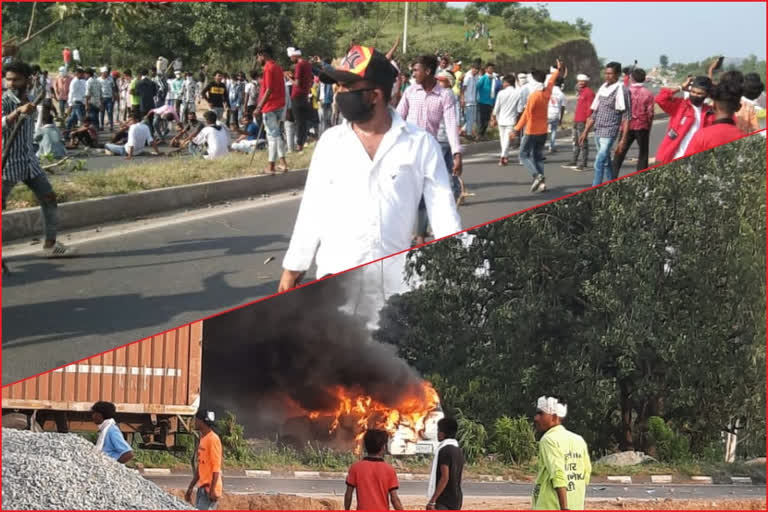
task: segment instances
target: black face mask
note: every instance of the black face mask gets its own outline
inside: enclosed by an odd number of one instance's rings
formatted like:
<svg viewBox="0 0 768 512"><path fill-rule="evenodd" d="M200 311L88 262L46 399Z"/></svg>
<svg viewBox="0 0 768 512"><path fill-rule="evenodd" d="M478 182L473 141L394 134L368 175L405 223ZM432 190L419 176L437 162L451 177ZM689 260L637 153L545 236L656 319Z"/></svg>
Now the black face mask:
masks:
<svg viewBox="0 0 768 512"><path fill-rule="evenodd" d="M339 93L335 96L340 112L344 118L351 122L365 122L369 120L373 117L373 104L366 103L363 99L363 93L368 89Z"/></svg>
<svg viewBox="0 0 768 512"><path fill-rule="evenodd" d="M689 99L694 106L698 107L702 106L706 98L704 97L699 97L691 95L689 95Z"/></svg>

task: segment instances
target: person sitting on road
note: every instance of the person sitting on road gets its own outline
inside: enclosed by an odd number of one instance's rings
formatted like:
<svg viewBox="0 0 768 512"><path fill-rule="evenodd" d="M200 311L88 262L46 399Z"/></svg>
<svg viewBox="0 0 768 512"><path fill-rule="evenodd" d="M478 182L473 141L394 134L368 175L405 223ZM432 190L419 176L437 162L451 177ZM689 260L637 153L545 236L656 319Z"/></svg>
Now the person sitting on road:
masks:
<svg viewBox="0 0 768 512"><path fill-rule="evenodd" d="M206 125L198 135L194 138L193 143L199 146L206 145L207 149L207 153L204 158L209 159L213 159L228 154L229 150L229 133L223 126L217 123L217 117L216 112L210 110L205 112L204 117Z"/></svg>
<svg viewBox="0 0 768 512"><path fill-rule="evenodd" d="M236 141L232 143L231 150L239 152L250 153L256 145L257 146L265 141L259 136L261 135L259 126L254 116L244 116L240 119L241 129L241 134Z"/></svg>
<svg viewBox="0 0 768 512"><path fill-rule="evenodd" d="M125 156L128 161L143 152L148 144L151 144L154 150L154 154L161 155L157 146L157 142L153 139L148 125L142 122L139 114L135 112L131 116L131 125L128 132L128 140L124 146L109 143L105 145L105 154L110 155Z"/></svg>
<svg viewBox="0 0 768 512"><path fill-rule="evenodd" d="M176 148L185 147L191 143L193 139L197 136L204 127L202 122L197 119L196 112L192 111L186 111L184 124L179 125L179 131L175 137L170 142L170 146Z"/></svg>
<svg viewBox="0 0 768 512"><path fill-rule="evenodd" d="M101 146L98 142L98 133L93 119L89 117L84 120L82 127L69 131L69 139L65 149L77 149L81 143L88 148L98 148Z"/></svg>
<svg viewBox="0 0 768 512"><path fill-rule="evenodd" d="M179 124L180 120L173 106L163 105L149 111L147 116L150 120L150 125L153 130L154 136L162 142L170 133L171 125L173 123Z"/></svg>
<svg viewBox="0 0 768 512"><path fill-rule="evenodd" d="M52 112L48 112L43 115L42 121L43 125L35 133L35 140L39 148L37 152L38 158L43 158L49 156L56 158L62 158L66 156L66 151L59 128L54 123L54 117Z"/></svg>
<svg viewBox="0 0 768 512"><path fill-rule="evenodd" d="M116 412L116 407L113 403L104 401L97 401L91 408L93 422L98 425L99 433L96 443L96 449L119 462L124 464L132 459L134 455L131 446L126 442L120 429L114 419Z"/></svg>

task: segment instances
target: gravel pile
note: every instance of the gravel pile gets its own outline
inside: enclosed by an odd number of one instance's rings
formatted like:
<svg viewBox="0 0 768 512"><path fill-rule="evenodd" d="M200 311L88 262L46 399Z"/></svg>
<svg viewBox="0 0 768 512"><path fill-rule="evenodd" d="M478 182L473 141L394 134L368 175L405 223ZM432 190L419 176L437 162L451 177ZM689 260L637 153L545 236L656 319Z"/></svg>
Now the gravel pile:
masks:
<svg viewBox="0 0 768 512"><path fill-rule="evenodd" d="M135 470L130 469L101 453L96 451L94 445L74 434L38 433L3 428L2 433L2 505L4 510L61 509L85 510L126 509L174 510L193 509L190 505L172 496L153 483L145 479Z"/></svg>

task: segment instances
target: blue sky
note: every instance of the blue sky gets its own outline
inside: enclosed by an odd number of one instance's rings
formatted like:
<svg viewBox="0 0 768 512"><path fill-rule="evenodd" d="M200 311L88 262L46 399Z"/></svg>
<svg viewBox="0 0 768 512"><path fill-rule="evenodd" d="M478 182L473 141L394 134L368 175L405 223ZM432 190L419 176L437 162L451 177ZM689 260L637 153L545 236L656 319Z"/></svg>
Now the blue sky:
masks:
<svg viewBox="0 0 768 512"><path fill-rule="evenodd" d="M662 2L553 2L547 4L553 19L572 22L579 16L593 24L592 40L600 57L628 64L637 59L640 66L650 67L657 65L661 54L667 54L672 62L690 62L702 60L710 56L720 54L729 57L745 57L753 53L763 60L766 55L766 4L762 2L720 2L706 3ZM462 8L469 2L456 2L448 5Z"/></svg>

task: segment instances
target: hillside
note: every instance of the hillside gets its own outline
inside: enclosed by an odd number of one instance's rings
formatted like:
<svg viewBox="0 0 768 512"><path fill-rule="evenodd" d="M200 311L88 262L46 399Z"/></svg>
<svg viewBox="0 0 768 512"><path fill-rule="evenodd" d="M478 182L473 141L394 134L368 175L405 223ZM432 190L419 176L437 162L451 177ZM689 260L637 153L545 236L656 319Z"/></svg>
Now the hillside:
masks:
<svg viewBox="0 0 768 512"><path fill-rule="evenodd" d="M65 46L80 47L85 65L98 66L107 63L118 68L151 66L158 55L182 58L187 69L196 69L204 63L227 70L247 69L253 65L253 49L260 44L270 44L278 50L278 60L286 60L283 48L300 45L306 54L341 56L352 42L373 45L386 52L403 30L405 4L380 2L366 3L348 2L344 3L171 3L144 13L123 4L83 4L73 7L69 4L65 19L21 49L21 57L49 69L59 67L61 50ZM466 63L475 58L503 63L511 67L549 66L553 56L563 56L571 69L598 68L597 58L589 40L590 25L581 19L577 25L551 20L547 9L512 4L475 3L465 9L449 8L445 2L413 3L409 5L407 52L403 57L399 46L398 60L407 60L421 53L446 52ZM3 38L26 35L32 10L30 3L3 2ZM60 7L52 5L38 8L35 21L35 31L55 20ZM466 31L480 24L488 26L494 49L489 50L487 37L466 41Z"/></svg>

